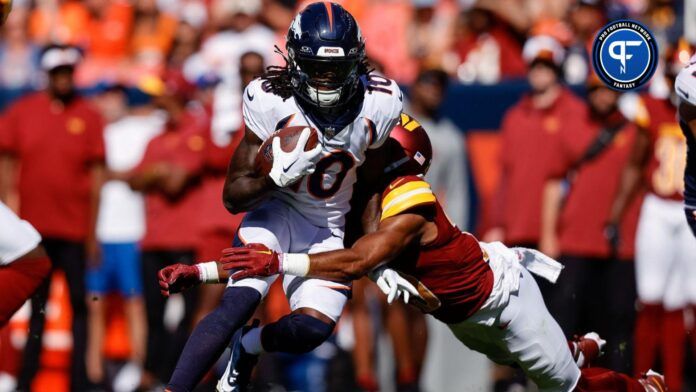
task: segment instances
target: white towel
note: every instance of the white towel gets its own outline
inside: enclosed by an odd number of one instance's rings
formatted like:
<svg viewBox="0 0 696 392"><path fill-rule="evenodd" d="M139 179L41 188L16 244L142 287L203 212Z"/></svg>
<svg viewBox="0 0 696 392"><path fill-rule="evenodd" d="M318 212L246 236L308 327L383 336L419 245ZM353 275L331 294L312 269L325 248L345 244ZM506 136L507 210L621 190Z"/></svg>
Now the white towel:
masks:
<svg viewBox="0 0 696 392"><path fill-rule="evenodd" d="M511 248L518 254L520 264L532 273L545 279L550 282L555 284L564 266L560 263L548 256L537 250L533 249L518 247Z"/></svg>

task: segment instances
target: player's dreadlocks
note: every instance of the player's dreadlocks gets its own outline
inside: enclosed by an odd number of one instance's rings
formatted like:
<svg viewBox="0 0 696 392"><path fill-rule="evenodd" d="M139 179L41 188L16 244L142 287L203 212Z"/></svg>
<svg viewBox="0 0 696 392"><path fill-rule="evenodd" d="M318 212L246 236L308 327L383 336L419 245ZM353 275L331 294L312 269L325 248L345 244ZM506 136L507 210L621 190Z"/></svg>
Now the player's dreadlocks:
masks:
<svg viewBox="0 0 696 392"><path fill-rule="evenodd" d="M281 55L285 61L285 66L267 66L265 73L259 77L264 81L264 89L267 89L274 94L279 96L285 101L293 95L292 77L288 59L279 47L275 45L275 52ZM365 57L358 65L358 73L360 76L369 75L374 69L369 64L367 57Z"/></svg>

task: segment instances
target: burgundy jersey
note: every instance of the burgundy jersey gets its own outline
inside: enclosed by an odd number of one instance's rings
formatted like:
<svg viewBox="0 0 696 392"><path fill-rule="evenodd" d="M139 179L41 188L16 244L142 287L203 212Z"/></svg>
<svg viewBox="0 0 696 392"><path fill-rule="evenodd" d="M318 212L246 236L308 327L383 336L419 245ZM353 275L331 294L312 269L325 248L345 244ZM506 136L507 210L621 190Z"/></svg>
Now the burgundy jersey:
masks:
<svg viewBox="0 0 696 392"><path fill-rule="evenodd" d="M647 130L650 138L651 154L645 175L651 192L659 197L679 201L683 200L684 188L684 173L686 165L687 147L686 139L681 131L677 118L676 108L668 99L656 99L644 94L636 122Z"/></svg>
<svg viewBox="0 0 696 392"><path fill-rule="evenodd" d="M472 234L462 232L449 219L427 183L422 178L415 176L405 176L394 180L382 194L382 220L398 214L422 210L428 214L439 230L436 239L428 245L414 244L389 265L417 285L421 294L426 300L420 308L442 321L449 324L462 322L480 309L491 293L494 279L493 273L476 238Z"/></svg>

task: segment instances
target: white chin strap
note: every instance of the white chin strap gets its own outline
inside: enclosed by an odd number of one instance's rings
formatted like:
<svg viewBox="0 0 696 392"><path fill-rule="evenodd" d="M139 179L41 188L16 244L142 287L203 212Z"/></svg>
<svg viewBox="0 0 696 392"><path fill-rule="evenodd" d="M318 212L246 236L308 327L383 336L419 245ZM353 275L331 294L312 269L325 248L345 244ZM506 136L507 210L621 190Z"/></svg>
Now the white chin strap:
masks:
<svg viewBox="0 0 696 392"><path fill-rule="evenodd" d="M332 90L319 90L307 84L307 89L310 99L321 106L331 106L335 104L339 101L341 93L341 88L336 89Z"/></svg>

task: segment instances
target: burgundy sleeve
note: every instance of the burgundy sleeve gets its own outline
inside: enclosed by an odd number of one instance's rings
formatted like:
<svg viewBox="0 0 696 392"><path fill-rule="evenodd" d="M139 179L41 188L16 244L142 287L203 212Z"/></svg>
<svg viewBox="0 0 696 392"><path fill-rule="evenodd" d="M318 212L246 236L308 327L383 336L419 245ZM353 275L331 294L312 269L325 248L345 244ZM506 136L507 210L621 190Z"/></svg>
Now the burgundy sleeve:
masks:
<svg viewBox="0 0 696 392"><path fill-rule="evenodd" d="M207 144L206 163L207 168L216 172L226 172L228 166L232 155L243 138L244 134L244 126L241 129L234 132L229 144L223 147L218 146L209 139Z"/></svg>
<svg viewBox="0 0 696 392"><path fill-rule="evenodd" d="M181 136L182 140L181 147L177 149L177 153L172 158L172 163L183 168L191 175L195 175L202 172L206 163L206 154L210 142L208 136L208 129L202 124L187 129L181 130L182 134ZM190 121L197 121L193 119Z"/></svg>
<svg viewBox="0 0 696 392"><path fill-rule="evenodd" d="M86 161L91 162L103 163L105 160L104 127L104 121L101 115L95 111L92 111L87 119L87 130L88 144Z"/></svg>
<svg viewBox="0 0 696 392"><path fill-rule="evenodd" d="M15 103L0 119L0 152L5 152L14 154L18 152L19 148L18 131L19 133L18 114L19 109Z"/></svg>
<svg viewBox="0 0 696 392"><path fill-rule="evenodd" d="M572 164L571 152L566 148L568 141L566 140L568 136L563 134L567 133L562 131L562 134L557 137L551 139L549 147L551 152L549 158L548 167L548 179L560 179L565 177Z"/></svg>

